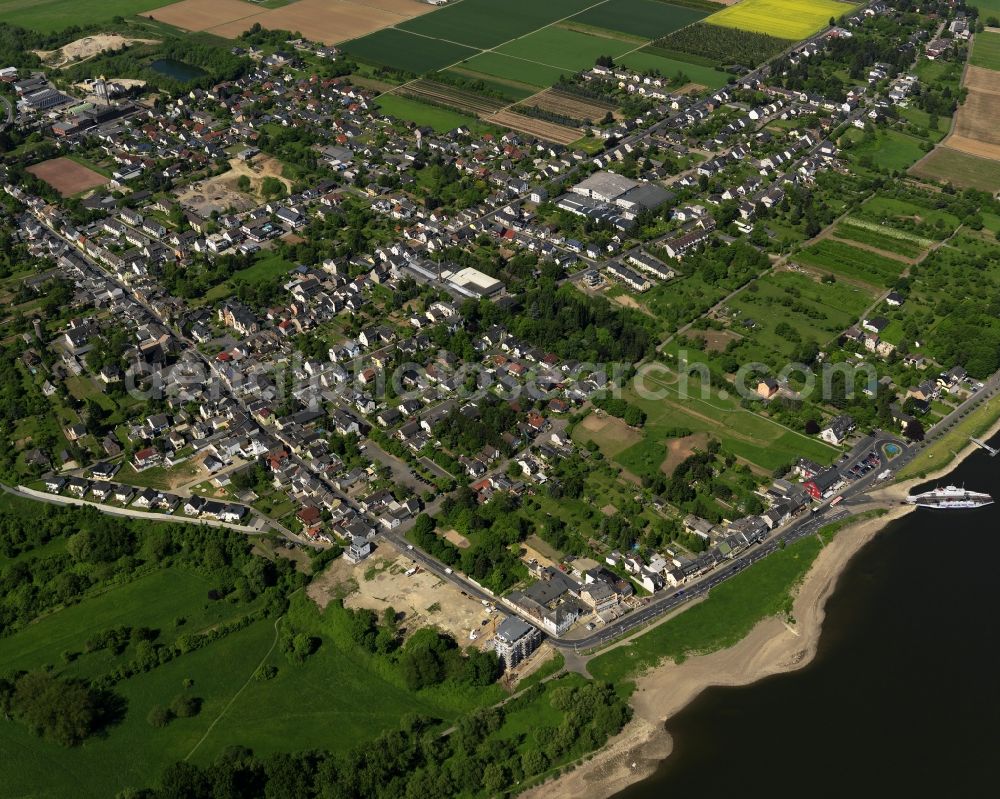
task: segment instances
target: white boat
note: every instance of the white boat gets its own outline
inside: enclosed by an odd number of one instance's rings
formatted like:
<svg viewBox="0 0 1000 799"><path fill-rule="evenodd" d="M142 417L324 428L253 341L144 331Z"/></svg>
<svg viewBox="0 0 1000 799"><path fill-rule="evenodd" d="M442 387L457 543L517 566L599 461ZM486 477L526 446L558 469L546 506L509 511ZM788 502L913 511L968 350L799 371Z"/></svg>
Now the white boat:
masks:
<svg viewBox="0 0 1000 799"><path fill-rule="evenodd" d="M990 494L972 491L952 485L948 485L943 488L936 488L930 491L907 497L906 502L922 507L945 509L977 508L993 504L994 500Z"/></svg>

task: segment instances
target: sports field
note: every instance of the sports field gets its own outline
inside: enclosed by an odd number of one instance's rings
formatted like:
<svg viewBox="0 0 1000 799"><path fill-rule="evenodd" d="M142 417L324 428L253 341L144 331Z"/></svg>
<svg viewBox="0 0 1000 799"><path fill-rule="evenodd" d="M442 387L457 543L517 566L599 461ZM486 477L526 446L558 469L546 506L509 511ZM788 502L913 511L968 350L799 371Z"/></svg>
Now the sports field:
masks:
<svg viewBox="0 0 1000 799"><path fill-rule="evenodd" d="M64 156L39 163L27 168L30 172L53 187L64 197L71 196L92 188L108 183L108 178L84 165Z"/></svg>
<svg viewBox="0 0 1000 799"><path fill-rule="evenodd" d="M827 25L830 18L835 18L851 11L853 6L833 0L744 0L706 18L707 23L766 34L784 39L797 40L805 38Z"/></svg>

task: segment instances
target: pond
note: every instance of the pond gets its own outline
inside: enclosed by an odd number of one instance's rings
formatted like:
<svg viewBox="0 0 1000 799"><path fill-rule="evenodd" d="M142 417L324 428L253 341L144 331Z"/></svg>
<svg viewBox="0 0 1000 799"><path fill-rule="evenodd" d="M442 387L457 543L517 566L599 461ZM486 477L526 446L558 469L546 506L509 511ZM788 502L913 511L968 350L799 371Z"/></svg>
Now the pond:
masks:
<svg viewBox="0 0 1000 799"><path fill-rule="evenodd" d="M165 59L158 59L151 62L150 68L159 73L175 80L182 82L187 82L201 77L207 74L204 70L196 66L185 63L174 59L167 58Z"/></svg>

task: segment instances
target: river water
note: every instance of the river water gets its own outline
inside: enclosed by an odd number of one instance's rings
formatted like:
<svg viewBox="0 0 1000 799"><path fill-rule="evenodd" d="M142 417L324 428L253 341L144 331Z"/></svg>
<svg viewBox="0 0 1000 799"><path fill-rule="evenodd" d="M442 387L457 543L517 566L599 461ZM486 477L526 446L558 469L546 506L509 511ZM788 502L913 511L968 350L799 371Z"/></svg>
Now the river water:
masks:
<svg viewBox="0 0 1000 799"><path fill-rule="evenodd" d="M661 799L668 796L770 795L775 796L984 796L995 792L1000 748L1000 576L997 553L1000 548L1000 503L983 509L956 511L919 510L890 524L849 563L829 601L816 658L805 668L740 688L710 688L666 724L675 749L651 777L617 794L616 799ZM1000 459L979 451L938 484L953 483L1000 497Z"/></svg>

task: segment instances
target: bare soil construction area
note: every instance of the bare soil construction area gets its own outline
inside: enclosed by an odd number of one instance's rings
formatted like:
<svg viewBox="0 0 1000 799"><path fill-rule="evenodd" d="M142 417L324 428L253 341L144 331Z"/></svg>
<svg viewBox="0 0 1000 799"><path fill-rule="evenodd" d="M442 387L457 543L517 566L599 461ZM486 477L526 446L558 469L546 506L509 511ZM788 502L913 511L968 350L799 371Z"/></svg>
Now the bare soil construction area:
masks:
<svg viewBox="0 0 1000 799"><path fill-rule="evenodd" d="M343 559L335 560L307 589L308 595L321 607L325 607L334 597L343 596L345 606L351 608L367 608L380 613L388 606L403 614L400 626L409 634L424 626L434 626L453 636L460 646L484 646L493 634L495 626L504 616L499 612L490 613L480 602L464 595L451 584L421 569L407 577L406 572L415 565L413 561L390 544L382 542L368 560L355 565ZM472 630L478 631L475 642L471 641L469 635Z"/></svg>
<svg viewBox="0 0 1000 799"><path fill-rule="evenodd" d="M291 189L291 181L282 176L282 163L271 156L259 155L249 162L238 159L230 159L230 170L222 174L190 184L177 194L178 201L187 208L207 218L214 209L221 213L230 207L239 212L251 209L256 203L254 197L260 197L261 185L265 177L274 177L282 181L287 191ZM237 186L240 176L248 176L251 185L249 193L241 192Z"/></svg>
<svg viewBox="0 0 1000 799"><path fill-rule="evenodd" d="M210 3L200 0L183 0L149 12L145 15L187 30L204 31L227 38L235 38L255 24L270 29L297 31L312 40L332 44L362 36L434 10L435 6L416 0L300 0L276 9L264 9L243 0L214 0Z"/></svg>
<svg viewBox="0 0 1000 799"><path fill-rule="evenodd" d="M116 51L134 43L155 44L160 40L148 39L126 38L117 34L97 34L79 39L69 43L58 49L49 51L39 50L31 51L50 66L58 68L64 67L76 62L87 60L105 51Z"/></svg>
<svg viewBox="0 0 1000 799"><path fill-rule="evenodd" d="M54 187L63 197L68 197L95 187L107 184L110 180L103 175L68 158L62 157L53 159L28 167L27 171Z"/></svg>

